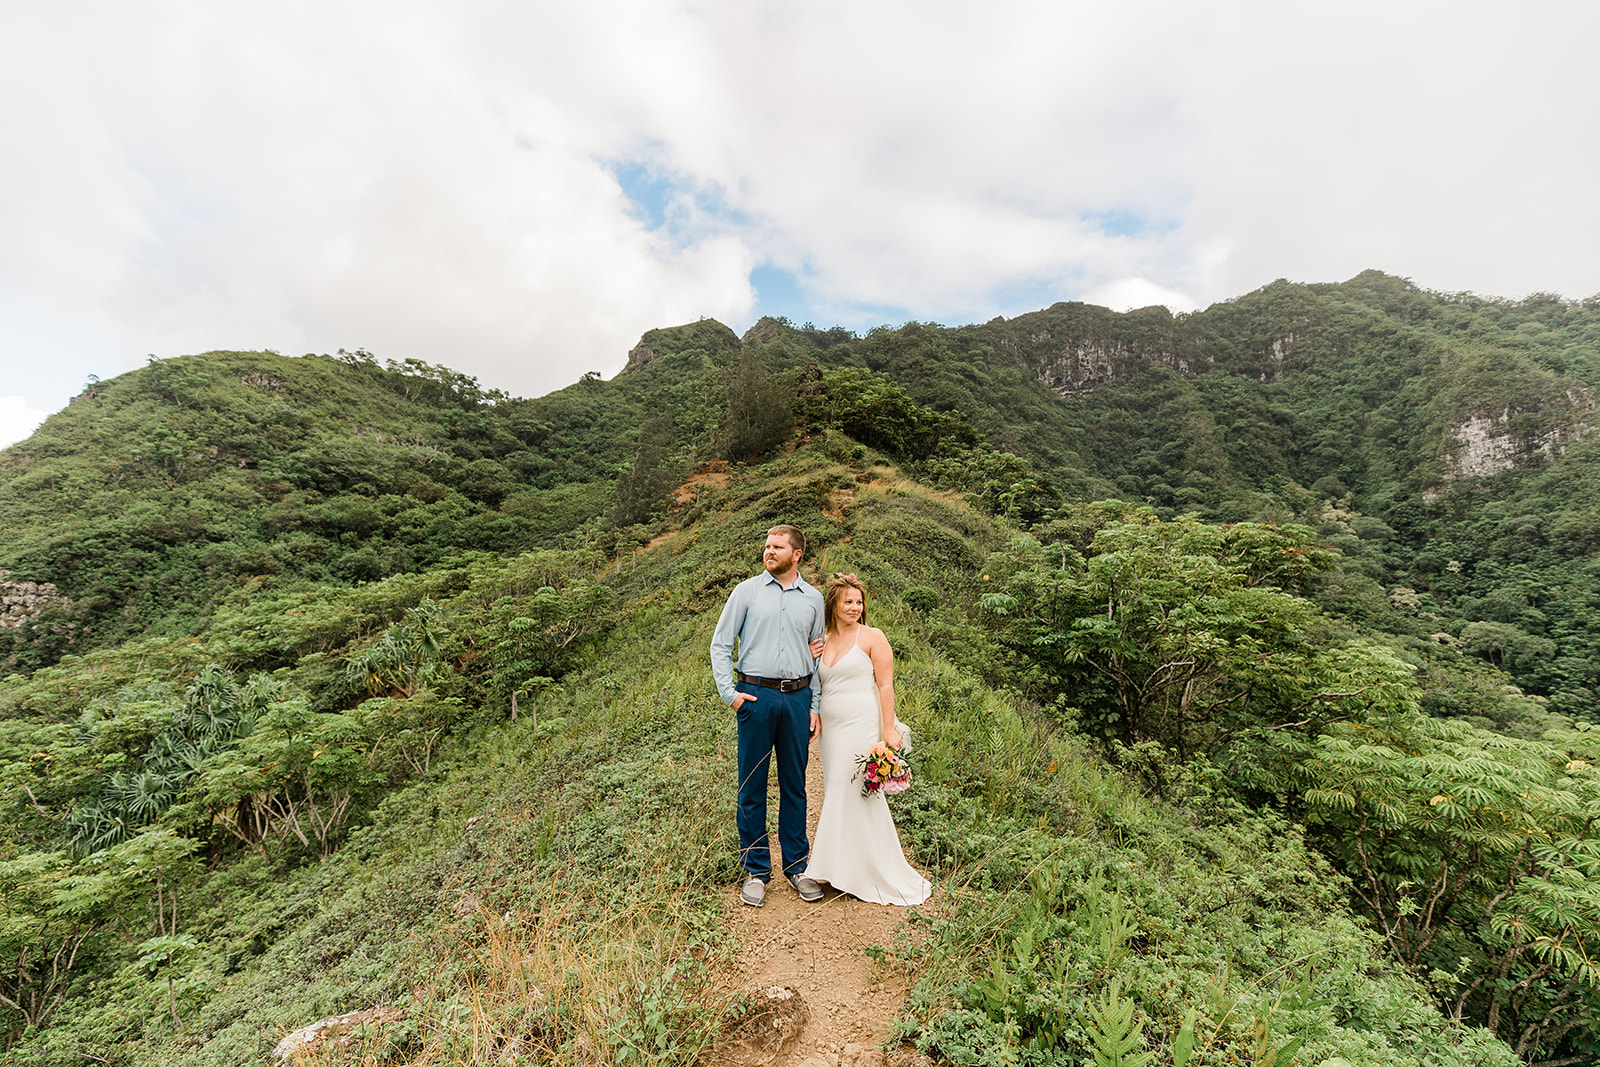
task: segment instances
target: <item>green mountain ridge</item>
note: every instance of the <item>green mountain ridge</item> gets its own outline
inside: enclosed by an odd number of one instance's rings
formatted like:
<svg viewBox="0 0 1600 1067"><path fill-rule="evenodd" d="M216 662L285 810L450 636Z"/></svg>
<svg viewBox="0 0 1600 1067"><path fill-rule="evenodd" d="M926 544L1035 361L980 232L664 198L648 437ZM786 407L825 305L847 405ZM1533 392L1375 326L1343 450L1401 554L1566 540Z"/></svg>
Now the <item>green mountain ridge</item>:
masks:
<svg viewBox="0 0 1600 1067"><path fill-rule="evenodd" d="M819 570L862 573L897 650L904 716L919 733L918 784L895 808L912 856L940 885L940 907L911 916L907 938L872 957L911 978L896 1037L947 1063L1582 1063L1600 1033L1594 868L1596 678L1592 401L1600 307L1539 297L1515 303L1431 293L1372 271L1340 285L1274 285L1191 316L1068 305L954 330L914 323L861 336L764 319L741 338L713 320L647 332L621 374L524 401L441 366L222 352L162 361L92 388L0 459L0 570L60 589L1 635L0 726L3 1062L232 1063L263 1058L282 1031L356 1006L395 1004L406 1017L314 1062L707 1062L741 1011L721 887L733 880L731 722L710 688L704 652L716 611L773 522L802 524Z"/></svg>

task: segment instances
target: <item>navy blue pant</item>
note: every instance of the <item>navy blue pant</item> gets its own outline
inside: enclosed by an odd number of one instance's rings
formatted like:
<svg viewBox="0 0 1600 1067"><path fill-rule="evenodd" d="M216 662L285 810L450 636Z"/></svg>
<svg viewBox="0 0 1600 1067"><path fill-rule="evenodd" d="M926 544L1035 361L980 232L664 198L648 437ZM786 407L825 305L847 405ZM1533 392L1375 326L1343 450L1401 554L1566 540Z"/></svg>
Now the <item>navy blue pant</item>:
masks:
<svg viewBox="0 0 1600 1067"><path fill-rule="evenodd" d="M771 878L771 860L767 827L769 755L776 759L779 786L778 830L786 875L804 874L809 858L809 842L806 836L806 804L805 775L809 750L811 689L788 693L738 682L735 691L757 696L756 702L743 702L737 712L739 783L737 813L742 868L765 883Z"/></svg>

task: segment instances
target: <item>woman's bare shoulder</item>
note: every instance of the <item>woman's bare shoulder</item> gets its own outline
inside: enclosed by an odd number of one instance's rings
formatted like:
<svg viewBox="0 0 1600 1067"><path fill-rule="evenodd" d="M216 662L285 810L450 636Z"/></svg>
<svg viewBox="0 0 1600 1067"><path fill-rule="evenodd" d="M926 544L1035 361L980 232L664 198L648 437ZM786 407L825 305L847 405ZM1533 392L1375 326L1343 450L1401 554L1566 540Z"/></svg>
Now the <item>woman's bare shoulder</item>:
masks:
<svg viewBox="0 0 1600 1067"><path fill-rule="evenodd" d="M864 625L863 630L864 642L887 649L890 647L887 637L881 629Z"/></svg>

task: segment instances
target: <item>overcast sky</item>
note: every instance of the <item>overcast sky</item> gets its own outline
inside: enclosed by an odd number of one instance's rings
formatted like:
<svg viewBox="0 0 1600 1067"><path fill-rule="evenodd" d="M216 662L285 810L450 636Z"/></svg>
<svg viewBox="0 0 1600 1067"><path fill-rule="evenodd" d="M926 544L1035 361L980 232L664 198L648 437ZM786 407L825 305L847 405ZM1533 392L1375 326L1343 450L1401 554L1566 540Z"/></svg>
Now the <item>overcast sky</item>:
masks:
<svg viewBox="0 0 1600 1067"><path fill-rule="evenodd" d="M1191 310L1276 280L1340 281L1373 266L1434 289L1519 297L1541 290L1579 299L1600 291L1600 205L1597 201L1600 5L1583 0L1544 3L1051 0L1044 2L516 2L0 3L0 444L19 439L86 384L163 357L222 348L331 353L340 347L446 364L518 396L540 395L592 371L614 375L643 330L711 316L741 332L763 313L857 329L915 319L956 325L1073 300Z"/></svg>

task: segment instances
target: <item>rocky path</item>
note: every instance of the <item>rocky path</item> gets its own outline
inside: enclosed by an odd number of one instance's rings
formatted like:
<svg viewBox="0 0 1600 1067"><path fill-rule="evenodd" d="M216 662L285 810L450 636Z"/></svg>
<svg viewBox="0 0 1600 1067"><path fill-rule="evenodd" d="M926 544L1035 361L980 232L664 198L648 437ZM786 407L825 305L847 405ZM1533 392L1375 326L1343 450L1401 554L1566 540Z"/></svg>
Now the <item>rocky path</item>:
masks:
<svg viewBox="0 0 1600 1067"><path fill-rule="evenodd" d="M775 1013L768 1027L794 1030L782 1042L769 1039L739 1050L724 1050L716 1061L745 1067L874 1067L929 1062L903 1053L887 1056L875 1048L886 1036L908 991L905 973L892 965L880 968L864 952L869 945L891 946L905 910L862 902L830 890L822 902L807 904L780 878L772 879L763 908L752 908L739 903L736 887L728 892L730 922L743 947L732 980L735 988L756 992L759 1000L765 991L788 988L803 1002L803 1017L785 1025L783 1012ZM820 758L813 742L807 777L808 833L814 833L823 798ZM774 773L769 811L776 812L776 777Z"/></svg>

